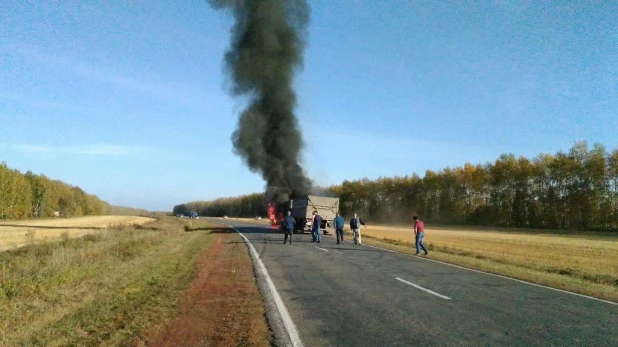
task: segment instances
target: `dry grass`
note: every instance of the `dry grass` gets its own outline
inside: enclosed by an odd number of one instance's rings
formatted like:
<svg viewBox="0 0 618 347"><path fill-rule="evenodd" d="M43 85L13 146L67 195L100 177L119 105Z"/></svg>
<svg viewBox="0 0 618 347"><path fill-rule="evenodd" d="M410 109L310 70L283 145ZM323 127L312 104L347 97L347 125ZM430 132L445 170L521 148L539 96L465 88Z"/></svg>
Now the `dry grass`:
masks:
<svg viewBox="0 0 618 347"><path fill-rule="evenodd" d="M430 258L441 260L522 279L611 300L618 301L618 235L598 233L583 233L575 234L544 232L529 232L519 231L515 232L470 230L450 228L432 228L428 226L424 240L430 250ZM414 253L414 234L411 228L384 226L362 228L362 235L370 237L409 253Z"/></svg>
<svg viewBox="0 0 618 347"><path fill-rule="evenodd" d="M271 342L271 335L265 319L265 308L257 286L252 264L245 245L239 235L226 227L214 230L218 235L214 245L197 260L198 267L197 274L180 304L180 315L175 319L166 322L154 328L132 343L137 346L269 346Z"/></svg>
<svg viewBox="0 0 618 347"><path fill-rule="evenodd" d="M4 221L0 222L0 226L13 225L43 227L86 227L99 228L106 227L110 224L124 223L127 224L143 224L155 220L152 218L136 216L112 215L106 215L104 216L90 216L70 218L41 219L31 220Z"/></svg>
<svg viewBox="0 0 618 347"><path fill-rule="evenodd" d="M69 237L80 237L111 226L120 225L142 225L155 220L151 218L134 216L87 216L89 217L47 219L37 220L13 221L6 221L0 222L0 251L23 246L30 243L46 240L51 241Z"/></svg>
<svg viewBox="0 0 618 347"><path fill-rule="evenodd" d="M150 328L184 313L177 308L180 304L193 308L190 295L186 300L187 291L203 263L208 266L207 256L202 262L195 262L217 243L218 235L210 232L209 223L192 221L191 233L184 230L185 221L172 218L162 218L155 222L142 226L118 226L79 238L64 237L58 242L40 242L0 253L0 346L38 345L45 346L90 345L125 345ZM241 268L250 276L243 281L243 285L251 294L253 308L263 306L260 295L256 296L257 286L244 260L247 250L240 242L237 247L232 244L230 250L213 271L221 271L216 277L227 283L224 293L238 284L225 276L235 276L227 270L229 266ZM236 310L244 309L216 297L206 302L198 302L208 309L221 312L220 305ZM242 322L235 321L235 333L243 337L252 332L254 325L248 327ZM264 319L259 311L252 311L251 317ZM260 331L268 330L262 326Z"/></svg>

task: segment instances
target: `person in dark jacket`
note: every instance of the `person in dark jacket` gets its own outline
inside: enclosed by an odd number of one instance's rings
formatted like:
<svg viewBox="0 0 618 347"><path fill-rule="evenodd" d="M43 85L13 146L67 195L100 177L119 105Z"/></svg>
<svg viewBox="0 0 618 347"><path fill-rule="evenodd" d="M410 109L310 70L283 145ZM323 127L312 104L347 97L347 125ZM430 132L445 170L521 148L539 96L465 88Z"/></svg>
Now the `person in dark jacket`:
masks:
<svg viewBox="0 0 618 347"><path fill-rule="evenodd" d="M284 241L284 245L287 241L289 235L289 244L292 244L292 236L294 228L295 223L296 223L293 217L291 217L291 211L287 211L287 215L284 219L284 230L285 234Z"/></svg>
<svg viewBox="0 0 618 347"><path fill-rule="evenodd" d="M344 228L344 224L345 222L343 217L338 213L336 213L336 216L334 220L333 219L333 224L336 231L337 243L338 244L343 244L344 242L343 236Z"/></svg>
<svg viewBox="0 0 618 347"><path fill-rule="evenodd" d="M353 218L350 221L350 228L352 229L354 238L354 243L357 244L362 244L361 241L360 225L366 225L364 221L355 213Z"/></svg>

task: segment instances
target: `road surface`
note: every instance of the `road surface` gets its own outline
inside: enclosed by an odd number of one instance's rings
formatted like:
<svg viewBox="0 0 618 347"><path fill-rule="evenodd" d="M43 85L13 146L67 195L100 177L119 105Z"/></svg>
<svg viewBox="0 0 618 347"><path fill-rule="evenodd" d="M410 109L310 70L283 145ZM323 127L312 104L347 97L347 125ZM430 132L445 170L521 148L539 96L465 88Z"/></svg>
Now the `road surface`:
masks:
<svg viewBox="0 0 618 347"><path fill-rule="evenodd" d="M524 346L618 346L618 305L604 302L422 259L364 245L354 245L351 239L339 246L333 237L323 236L320 245L312 243L310 234L295 234L292 245L282 244L283 234L264 227L244 222L218 219L227 223L245 235L257 250L297 329L303 346L471 346Z"/></svg>

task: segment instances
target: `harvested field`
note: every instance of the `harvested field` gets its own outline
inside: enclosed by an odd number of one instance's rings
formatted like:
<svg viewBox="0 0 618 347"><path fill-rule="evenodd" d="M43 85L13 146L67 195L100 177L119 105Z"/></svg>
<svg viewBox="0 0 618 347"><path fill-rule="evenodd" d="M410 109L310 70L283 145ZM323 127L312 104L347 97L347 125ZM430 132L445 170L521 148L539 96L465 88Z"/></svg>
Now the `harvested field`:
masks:
<svg viewBox="0 0 618 347"><path fill-rule="evenodd" d="M431 258L517 278L607 299L618 301L618 236L610 233L580 233L574 234L533 231L509 231L472 230L449 228L432 228L428 225L424 242L429 246ZM408 253L415 253L413 228L372 225L362 229L362 235L370 237L384 246Z"/></svg>
<svg viewBox="0 0 618 347"><path fill-rule="evenodd" d="M56 240L69 237L78 237L93 233L94 231L116 225L131 225L135 224L142 225L155 220L151 218L134 216L113 216L92 216L72 218L65 218L34 220L6 221L0 222L0 251L22 246L34 242L45 240Z"/></svg>
<svg viewBox="0 0 618 347"><path fill-rule="evenodd" d="M30 220L8 221L0 222L0 227L8 225L41 227L47 227L51 228L60 227L64 228L77 227L104 228L112 224L143 224L155 220L152 218L136 216L112 215L105 215L103 216L90 216L71 218L60 218L52 219Z"/></svg>

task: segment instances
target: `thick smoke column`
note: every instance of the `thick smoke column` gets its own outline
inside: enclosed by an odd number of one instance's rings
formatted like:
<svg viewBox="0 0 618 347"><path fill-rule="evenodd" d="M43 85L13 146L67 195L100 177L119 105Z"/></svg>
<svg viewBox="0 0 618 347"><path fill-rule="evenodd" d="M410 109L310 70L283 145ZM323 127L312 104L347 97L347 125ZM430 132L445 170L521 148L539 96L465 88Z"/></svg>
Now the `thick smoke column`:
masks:
<svg viewBox="0 0 618 347"><path fill-rule="evenodd" d="M297 99L292 87L294 70L301 65L304 46L304 30L309 20L309 8L305 0L208 0L214 8L232 8L235 17L231 45L225 56L227 67L232 75L234 95L248 95L251 103L242 113L232 139L236 154L240 155L252 171L261 173L267 184L267 197L273 201L280 202L309 192L311 181L307 178L299 164L300 151L303 143L294 111Z"/></svg>

